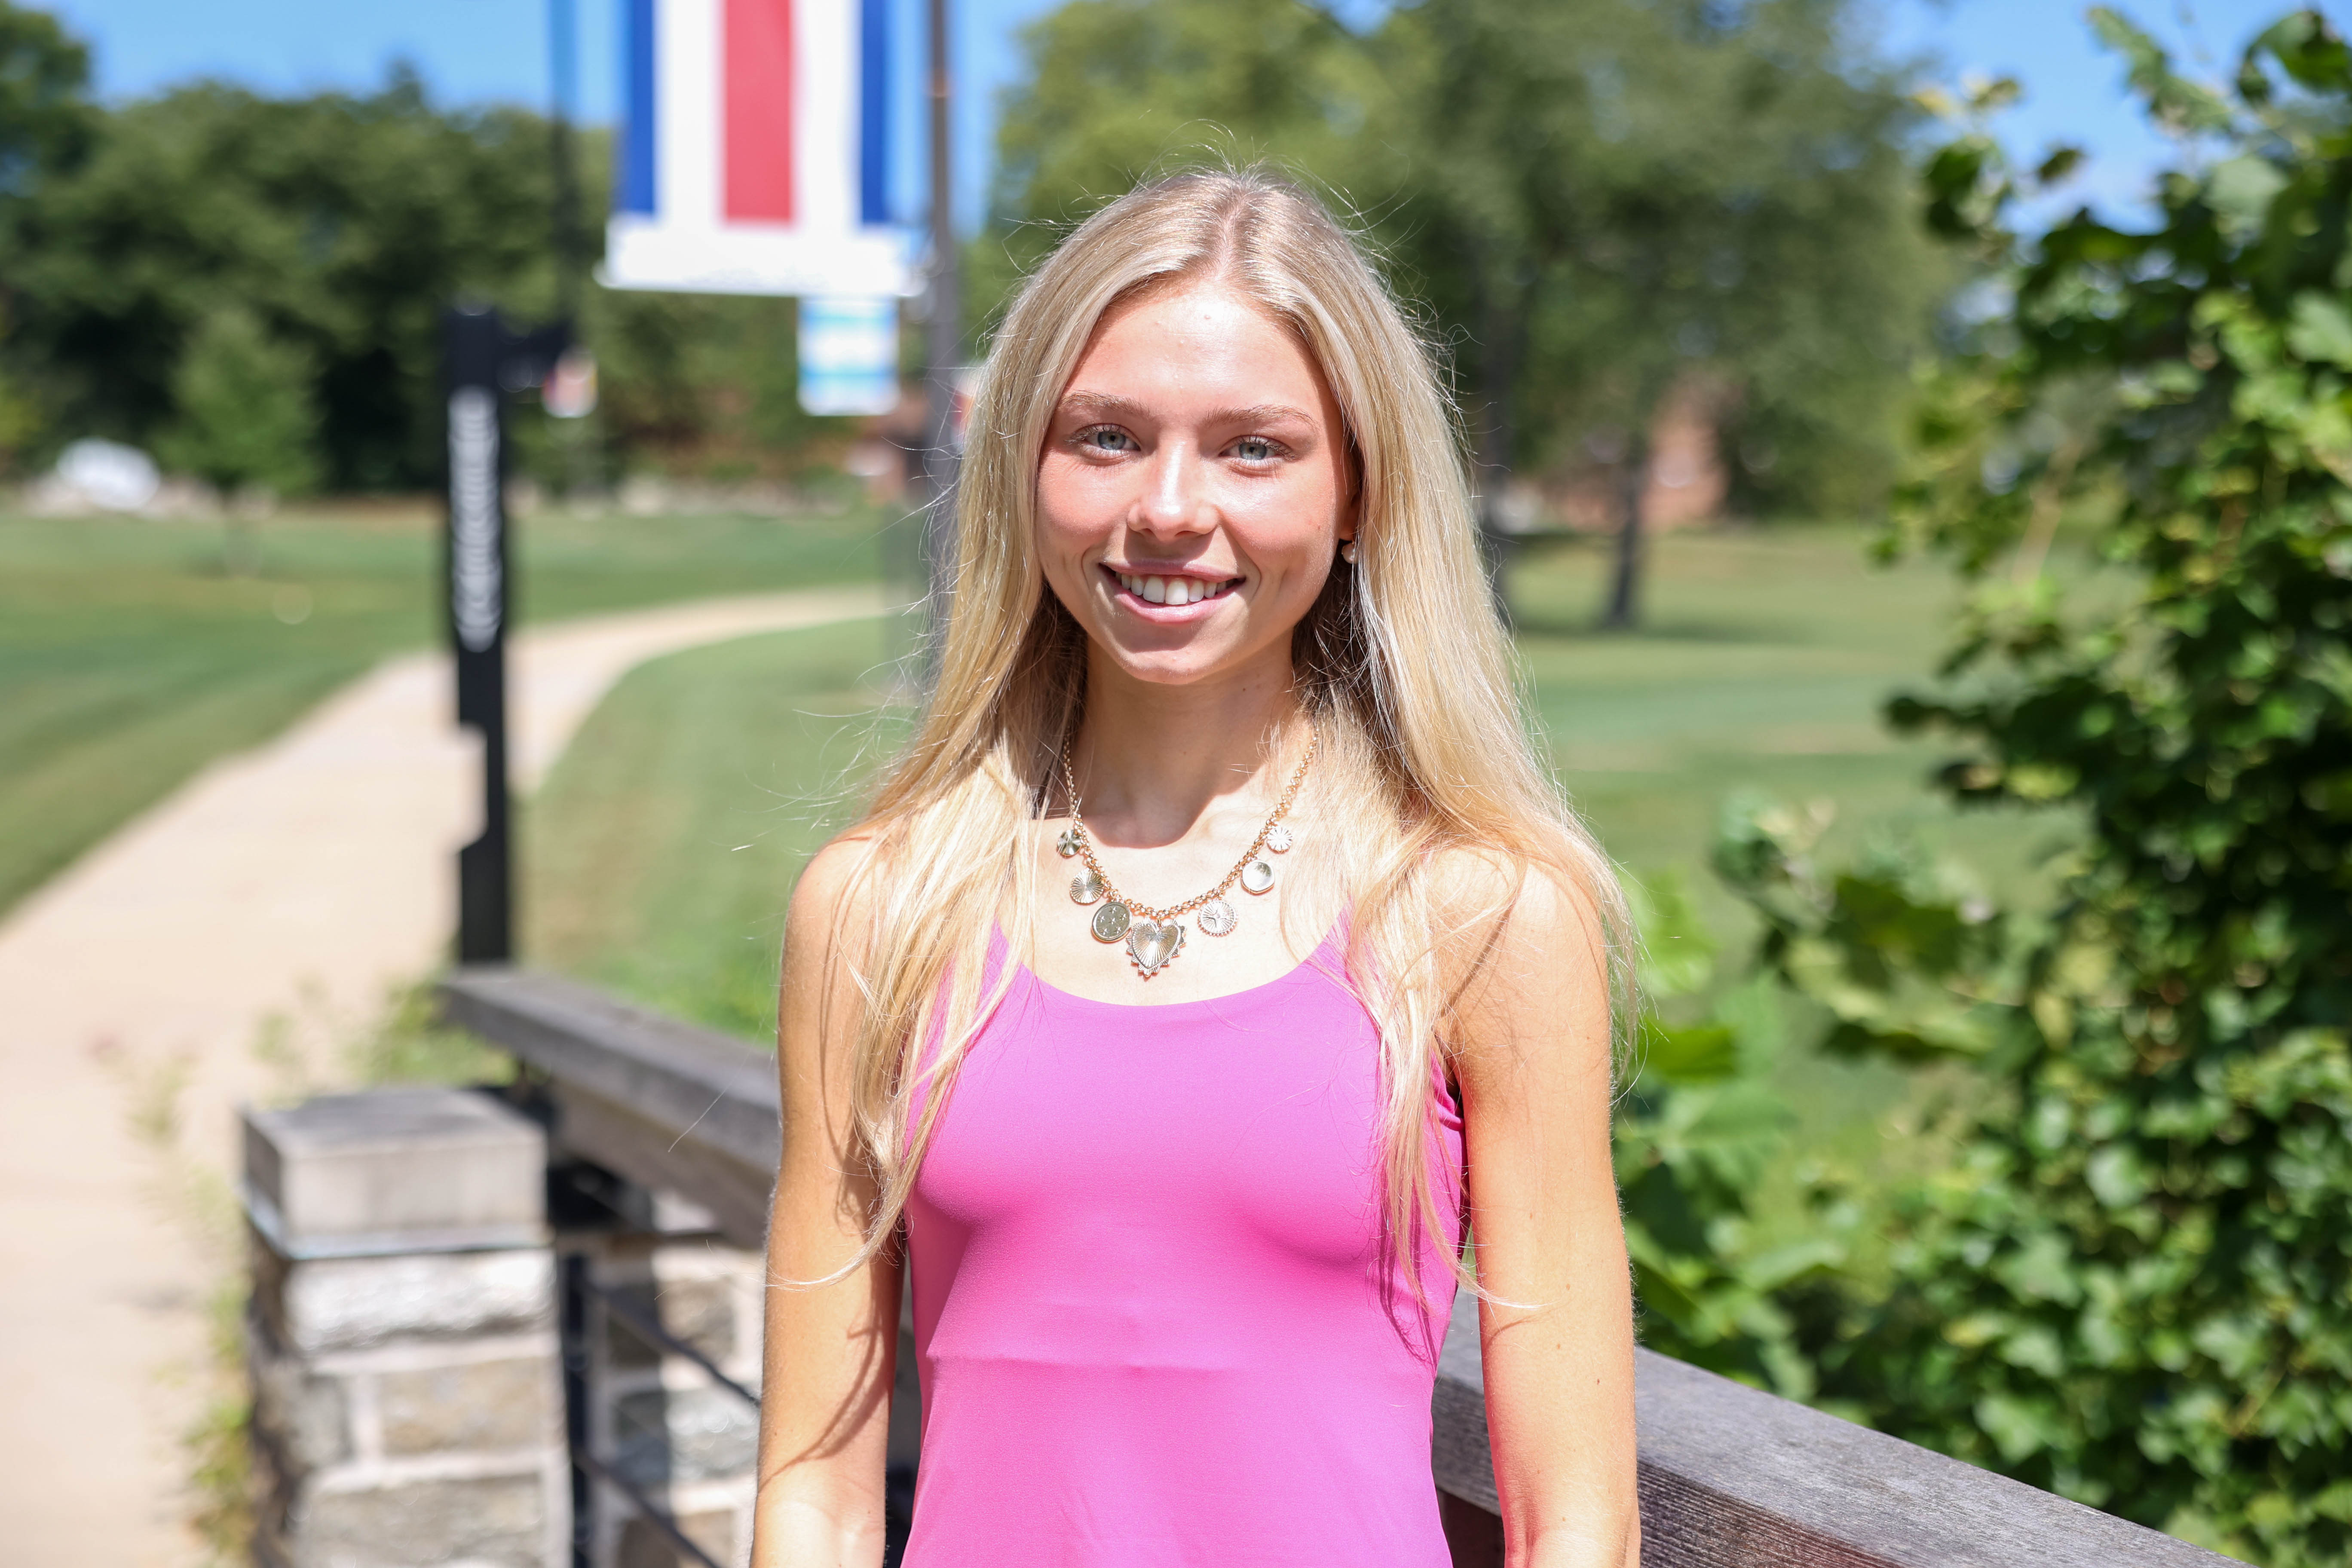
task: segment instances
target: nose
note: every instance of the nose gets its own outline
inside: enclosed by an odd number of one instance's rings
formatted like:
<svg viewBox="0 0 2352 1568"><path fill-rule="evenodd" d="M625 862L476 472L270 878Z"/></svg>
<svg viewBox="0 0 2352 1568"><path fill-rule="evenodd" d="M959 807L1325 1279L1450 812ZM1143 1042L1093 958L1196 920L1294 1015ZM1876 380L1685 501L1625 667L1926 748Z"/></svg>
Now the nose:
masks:
<svg viewBox="0 0 2352 1568"><path fill-rule="evenodd" d="M1209 531L1216 526L1216 512L1207 494L1207 468L1192 443L1171 440L1155 451L1145 466L1143 488L1129 510L1129 525L1136 531L1157 536L1171 537Z"/></svg>

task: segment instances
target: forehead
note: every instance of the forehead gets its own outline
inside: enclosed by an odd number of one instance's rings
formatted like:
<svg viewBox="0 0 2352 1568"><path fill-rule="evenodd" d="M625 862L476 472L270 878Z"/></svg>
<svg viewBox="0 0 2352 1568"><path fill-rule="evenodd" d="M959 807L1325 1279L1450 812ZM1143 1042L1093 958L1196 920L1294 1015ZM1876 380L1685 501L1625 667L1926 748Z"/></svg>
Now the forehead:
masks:
<svg viewBox="0 0 2352 1568"><path fill-rule="evenodd" d="M1226 406L1281 402L1331 416L1331 398L1325 378L1299 336L1253 300L1221 283L1202 282L1153 289L1113 306L1098 321L1063 394L1109 395L1173 409L1195 404Z"/></svg>

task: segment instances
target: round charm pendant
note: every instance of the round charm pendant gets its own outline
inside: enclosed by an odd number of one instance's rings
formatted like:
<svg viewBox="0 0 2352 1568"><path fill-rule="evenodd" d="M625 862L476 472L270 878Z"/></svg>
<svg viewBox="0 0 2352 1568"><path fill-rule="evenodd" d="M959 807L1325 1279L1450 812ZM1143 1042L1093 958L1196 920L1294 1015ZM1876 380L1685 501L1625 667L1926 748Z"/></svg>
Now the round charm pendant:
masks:
<svg viewBox="0 0 2352 1568"><path fill-rule="evenodd" d="M1115 901L1102 903L1091 918L1090 930L1096 939L1106 943L1118 942L1127 934L1131 921L1130 912L1124 904Z"/></svg>
<svg viewBox="0 0 2352 1568"><path fill-rule="evenodd" d="M1265 839L1265 848L1276 854L1286 853L1293 846L1295 840L1286 826L1277 824L1269 829Z"/></svg>
<svg viewBox="0 0 2352 1568"><path fill-rule="evenodd" d="M1056 849L1060 856L1066 858L1076 856L1079 851L1080 842L1075 827L1065 829L1056 839Z"/></svg>
<svg viewBox="0 0 2352 1568"><path fill-rule="evenodd" d="M1235 912L1231 905L1222 899L1215 899L1201 906L1197 912L1197 924L1208 935L1220 937L1230 932L1236 923Z"/></svg>
<svg viewBox="0 0 2352 1568"><path fill-rule="evenodd" d="M1262 895L1272 888L1275 879L1274 869L1269 862L1262 858L1252 861L1241 873L1240 883L1244 890L1254 895Z"/></svg>
<svg viewBox="0 0 2352 1568"><path fill-rule="evenodd" d="M1083 906L1096 903L1103 898L1106 890L1102 879L1091 868L1072 879L1068 889L1073 901Z"/></svg>

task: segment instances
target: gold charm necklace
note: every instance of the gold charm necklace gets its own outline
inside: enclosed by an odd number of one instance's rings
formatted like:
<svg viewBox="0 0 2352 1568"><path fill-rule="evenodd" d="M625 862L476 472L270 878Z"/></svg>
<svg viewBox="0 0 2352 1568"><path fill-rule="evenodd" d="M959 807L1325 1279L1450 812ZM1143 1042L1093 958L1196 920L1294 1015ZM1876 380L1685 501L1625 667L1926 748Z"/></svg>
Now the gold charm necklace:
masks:
<svg viewBox="0 0 2352 1568"><path fill-rule="evenodd" d="M1196 910L1201 929L1213 937L1230 933L1238 922L1234 906L1223 896L1237 883L1251 895L1264 895L1274 886L1274 868L1261 852L1286 853L1296 840L1283 820L1295 800L1319 747L1319 735L1310 721L1307 751L1269 816L1233 869L1211 889L1176 905L1155 909L1119 893L1102 867L1083 818L1069 745L1066 743L1060 763L1072 823L1058 837L1055 846L1062 858L1082 858L1087 869L1073 879L1069 889L1071 900L1081 906L1098 905L1088 923L1093 937L1105 943L1123 941L1141 977L1147 979L1171 962L1182 947L1186 930L1179 917Z"/></svg>

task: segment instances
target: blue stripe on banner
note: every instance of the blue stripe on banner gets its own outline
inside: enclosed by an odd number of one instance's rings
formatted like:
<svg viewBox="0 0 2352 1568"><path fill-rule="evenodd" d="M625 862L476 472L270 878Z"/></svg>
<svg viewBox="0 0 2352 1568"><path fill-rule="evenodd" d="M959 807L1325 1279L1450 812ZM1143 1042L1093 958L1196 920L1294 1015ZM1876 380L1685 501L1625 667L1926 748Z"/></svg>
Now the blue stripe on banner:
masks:
<svg viewBox="0 0 2352 1568"><path fill-rule="evenodd" d="M649 216L656 213L656 0L625 0L623 6L623 132L615 182L615 210Z"/></svg>
<svg viewBox="0 0 2352 1568"><path fill-rule="evenodd" d="M860 129L859 170L860 223L868 226L889 224L887 177L889 49L889 0L860 0Z"/></svg>

